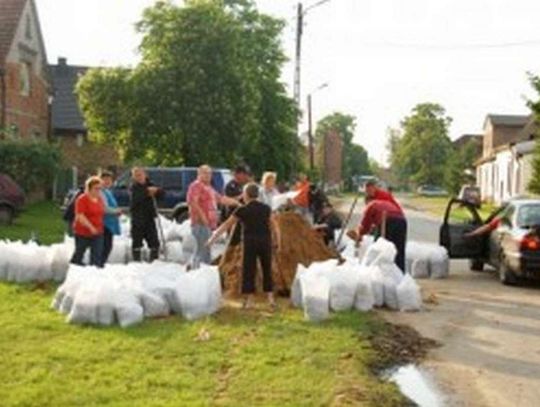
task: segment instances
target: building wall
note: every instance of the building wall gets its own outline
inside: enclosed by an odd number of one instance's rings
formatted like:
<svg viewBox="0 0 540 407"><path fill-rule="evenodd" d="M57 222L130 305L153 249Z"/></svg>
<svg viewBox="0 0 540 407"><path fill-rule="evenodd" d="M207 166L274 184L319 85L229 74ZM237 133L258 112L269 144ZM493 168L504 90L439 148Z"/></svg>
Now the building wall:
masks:
<svg viewBox="0 0 540 407"><path fill-rule="evenodd" d="M336 131L331 131L324 137L323 164L324 162L323 170L324 179L327 186L331 187L340 186L342 182L342 176L343 144L340 136Z"/></svg>
<svg viewBox="0 0 540 407"><path fill-rule="evenodd" d="M26 5L9 52L6 59L6 126L14 130L15 134L23 138L32 137L46 139L49 120L48 98L49 86L45 63L46 59L37 19L30 0ZM29 88L22 86L23 78L28 78Z"/></svg>

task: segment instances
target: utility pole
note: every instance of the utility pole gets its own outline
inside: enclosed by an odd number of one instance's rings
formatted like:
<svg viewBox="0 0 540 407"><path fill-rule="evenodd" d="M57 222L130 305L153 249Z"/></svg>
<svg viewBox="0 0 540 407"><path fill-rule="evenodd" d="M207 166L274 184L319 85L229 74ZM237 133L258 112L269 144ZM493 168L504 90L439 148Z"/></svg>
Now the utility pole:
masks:
<svg viewBox="0 0 540 407"><path fill-rule="evenodd" d="M297 6L297 18L296 41L295 66L294 81L294 99L298 107L300 107L301 87L301 48L303 29L303 20L304 14L303 7L302 3L299 2Z"/></svg>
<svg viewBox="0 0 540 407"><path fill-rule="evenodd" d="M308 132L309 154L309 160L310 170L313 172L315 166L314 161L314 143L312 129L312 98L311 94L308 94L307 98L308 118Z"/></svg>

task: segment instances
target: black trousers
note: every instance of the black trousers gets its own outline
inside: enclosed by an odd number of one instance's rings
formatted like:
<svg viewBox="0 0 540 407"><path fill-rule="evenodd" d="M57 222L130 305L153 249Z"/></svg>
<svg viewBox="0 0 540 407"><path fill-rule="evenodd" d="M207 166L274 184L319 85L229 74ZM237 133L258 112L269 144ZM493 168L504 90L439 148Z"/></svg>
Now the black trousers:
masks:
<svg viewBox="0 0 540 407"><path fill-rule="evenodd" d="M272 272L272 248L271 239L254 239L249 237L244 239L243 248L244 248L243 257L243 268L242 291L243 294L251 294L255 292L256 288L256 282L257 260L261 261L260 262L263 274L263 289L265 293L269 293L273 291Z"/></svg>
<svg viewBox="0 0 540 407"><path fill-rule="evenodd" d="M131 231L132 241L132 253L134 261L141 261L141 250L143 246L143 242L145 241L150 250L150 261L156 260L158 257L160 244L157 231L156 224L153 218L143 223L133 223Z"/></svg>
<svg viewBox="0 0 540 407"><path fill-rule="evenodd" d="M105 226L104 230L103 239L102 261L102 266L104 266L107 262L113 246L113 240L114 236Z"/></svg>
<svg viewBox="0 0 540 407"><path fill-rule="evenodd" d="M397 250L397 254L395 262L400 269L405 273L405 255L407 236L407 223L406 219L402 218L388 218L386 222L386 239L395 244Z"/></svg>
<svg viewBox="0 0 540 407"><path fill-rule="evenodd" d="M103 267L102 266L103 235L100 235L92 237L87 237L75 235L75 250L70 261L73 264L84 266L83 259L87 249L90 249L90 265L99 267Z"/></svg>

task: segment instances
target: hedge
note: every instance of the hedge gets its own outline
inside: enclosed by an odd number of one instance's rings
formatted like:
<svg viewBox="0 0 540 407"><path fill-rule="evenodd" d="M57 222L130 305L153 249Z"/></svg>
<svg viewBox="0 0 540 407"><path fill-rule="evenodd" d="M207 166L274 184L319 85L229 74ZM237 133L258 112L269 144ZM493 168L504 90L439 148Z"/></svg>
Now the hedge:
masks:
<svg viewBox="0 0 540 407"><path fill-rule="evenodd" d="M2 140L0 143L0 173L4 173L10 175L27 193L41 188L50 186L60 166L61 154L58 147L45 142L30 140Z"/></svg>

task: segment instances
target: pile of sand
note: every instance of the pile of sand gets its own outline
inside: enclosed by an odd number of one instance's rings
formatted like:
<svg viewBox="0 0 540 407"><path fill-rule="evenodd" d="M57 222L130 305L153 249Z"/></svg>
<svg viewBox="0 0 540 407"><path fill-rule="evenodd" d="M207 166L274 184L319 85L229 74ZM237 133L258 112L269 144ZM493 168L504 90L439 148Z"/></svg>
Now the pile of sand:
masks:
<svg viewBox="0 0 540 407"><path fill-rule="evenodd" d="M337 254L326 246L323 240L300 215L290 212L286 212L276 215L281 232L282 240L281 251L273 256L272 268L275 291L284 294L288 293L294 278L298 264L308 266L313 262L336 258ZM228 247L221 260L219 266L227 294L234 295L240 294L242 267L242 244L232 247ZM257 274L257 290L261 293L262 281L262 272Z"/></svg>

